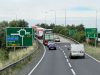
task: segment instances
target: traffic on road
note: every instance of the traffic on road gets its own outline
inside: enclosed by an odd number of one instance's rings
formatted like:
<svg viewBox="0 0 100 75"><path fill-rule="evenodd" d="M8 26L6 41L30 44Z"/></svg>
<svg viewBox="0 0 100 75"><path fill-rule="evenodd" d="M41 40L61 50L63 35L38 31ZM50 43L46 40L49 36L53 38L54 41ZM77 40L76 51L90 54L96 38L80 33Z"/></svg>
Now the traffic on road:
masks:
<svg viewBox="0 0 100 75"><path fill-rule="evenodd" d="M99 75L100 73L100 63L99 63L90 57L85 53L84 45L82 44L76 44L72 41L70 40L55 34L54 35L53 34L54 38L58 38L59 36L60 42L56 42L55 40L48 38L51 40L43 40L39 38L40 42L44 45L45 48L43 56L41 56L40 60L36 62L38 63L34 65L34 66L31 64L30 64L26 67L24 68L29 68L30 65L31 67L31 69L27 71L27 72L23 70L23 71L19 72L19 74L23 75ZM47 45L44 44L43 41L47 41ZM50 36L51 33L49 33L49 37ZM21 73L23 72L23 74ZM33 69L32 67L33 66Z"/></svg>

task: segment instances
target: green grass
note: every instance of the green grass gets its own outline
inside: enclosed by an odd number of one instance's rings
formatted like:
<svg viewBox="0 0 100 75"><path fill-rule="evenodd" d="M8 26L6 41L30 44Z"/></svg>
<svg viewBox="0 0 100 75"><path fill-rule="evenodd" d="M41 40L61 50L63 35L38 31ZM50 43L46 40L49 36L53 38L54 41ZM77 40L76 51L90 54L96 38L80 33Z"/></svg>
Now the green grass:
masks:
<svg viewBox="0 0 100 75"><path fill-rule="evenodd" d="M36 43L34 43L33 46L31 46L26 49L22 49L14 51L11 51L9 54L9 59L8 60L0 61L0 69L1 69L6 66L15 62L29 54L34 50L35 50L36 46L37 47Z"/></svg>
<svg viewBox="0 0 100 75"><path fill-rule="evenodd" d="M27 47L27 51L26 49L19 50L15 52L10 52L9 55L9 60L3 61L1 62L0 60L1 65L2 63L2 67L3 67L14 62L15 62L29 54L32 53L32 55L28 57L25 61L22 61L18 64L17 64L13 67L8 68L8 69L1 72L0 75L14 75L20 71L24 66L32 60L36 61L34 60L37 59L37 58L39 54L39 52L40 54L42 50L40 48L39 50L39 45L36 43L34 43L32 47L31 45L28 49ZM32 52L33 50L33 54ZM33 47L34 47L34 48L33 49Z"/></svg>
<svg viewBox="0 0 100 75"><path fill-rule="evenodd" d="M96 47L96 48L93 46L87 45L86 43L85 47L86 53L87 53L92 56L98 60L100 60L100 47Z"/></svg>

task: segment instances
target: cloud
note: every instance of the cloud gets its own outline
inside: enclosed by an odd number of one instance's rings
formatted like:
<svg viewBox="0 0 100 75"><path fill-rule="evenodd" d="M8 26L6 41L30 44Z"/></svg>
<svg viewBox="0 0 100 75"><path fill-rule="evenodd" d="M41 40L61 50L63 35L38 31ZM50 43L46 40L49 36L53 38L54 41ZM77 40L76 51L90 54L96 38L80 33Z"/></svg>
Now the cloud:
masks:
<svg viewBox="0 0 100 75"><path fill-rule="evenodd" d="M77 21L78 24L78 22L80 23L81 21L79 20L81 18L94 18L92 21L94 20L95 21L95 13L96 15L95 10L98 9L100 6L100 0L94 0L96 1L92 0L0 0L0 19L3 20L9 20L16 19L17 16L17 19L25 19L32 23L35 23L33 24L44 22L45 17L46 15L46 20L50 22L53 22L54 20L54 12L50 12L49 10L56 10L57 20L58 18L60 23L64 23L65 10L63 9L67 9L66 13L67 17L68 18L72 18L72 19L78 18ZM90 21L88 21L84 20L84 23L88 25L89 23L89 25L93 24L95 24ZM100 17L100 13L99 15L100 11L99 13L98 11L98 18ZM45 14L46 10L49 13ZM74 20L73 21L73 23L76 23ZM59 18L63 18L63 20L62 20ZM99 22L99 19L98 20Z"/></svg>
<svg viewBox="0 0 100 75"><path fill-rule="evenodd" d="M95 9L86 7L83 7L79 6L81 7L76 7L69 9L72 11L95 11Z"/></svg>

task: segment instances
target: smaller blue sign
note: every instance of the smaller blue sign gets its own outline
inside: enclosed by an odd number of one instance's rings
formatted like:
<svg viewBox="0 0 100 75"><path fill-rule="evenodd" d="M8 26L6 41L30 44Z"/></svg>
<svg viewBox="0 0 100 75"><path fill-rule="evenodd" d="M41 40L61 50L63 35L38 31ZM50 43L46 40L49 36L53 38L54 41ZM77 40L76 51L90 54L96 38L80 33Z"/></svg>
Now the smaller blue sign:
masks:
<svg viewBox="0 0 100 75"><path fill-rule="evenodd" d="M7 41L18 41L19 37L17 36L8 36L7 39Z"/></svg>

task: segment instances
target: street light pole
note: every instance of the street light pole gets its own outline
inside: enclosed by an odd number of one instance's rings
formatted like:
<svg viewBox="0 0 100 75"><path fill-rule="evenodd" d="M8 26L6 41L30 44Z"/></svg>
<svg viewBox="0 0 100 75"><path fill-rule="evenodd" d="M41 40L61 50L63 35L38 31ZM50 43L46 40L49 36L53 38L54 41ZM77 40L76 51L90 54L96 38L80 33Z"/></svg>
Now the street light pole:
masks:
<svg viewBox="0 0 100 75"><path fill-rule="evenodd" d="M97 45L98 34L98 30L97 32L97 37L95 39L95 49ZM96 9L96 30L97 28L97 15L98 11Z"/></svg>
<svg viewBox="0 0 100 75"><path fill-rule="evenodd" d="M65 27L66 25L66 8L65 10Z"/></svg>
<svg viewBox="0 0 100 75"><path fill-rule="evenodd" d="M97 27L97 15L98 11L96 9L96 29Z"/></svg>
<svg viewBox="0 0 100 75"><path fill-rule="evenodd" d="M54 11L55 13L55 26L56 24L56 11Z"/></svg>
<svg viewBox="0 0 100 75"><path fill-rule="evenodd" d="M54 10L49 10L54 12L54 17L55 21L54 22L56 26L56 11Z"/></svg>
<svg viewBox="0 0 100 75"><path fill-rule="evenodd" d="M47 12L45 10L45 25L46 23L46 16Z"/></svg>

